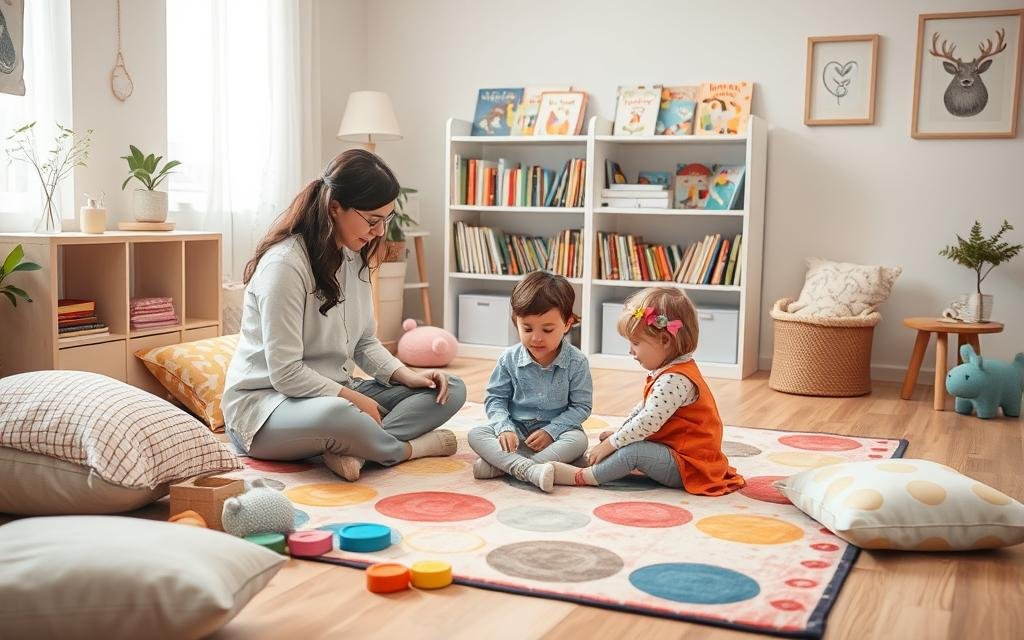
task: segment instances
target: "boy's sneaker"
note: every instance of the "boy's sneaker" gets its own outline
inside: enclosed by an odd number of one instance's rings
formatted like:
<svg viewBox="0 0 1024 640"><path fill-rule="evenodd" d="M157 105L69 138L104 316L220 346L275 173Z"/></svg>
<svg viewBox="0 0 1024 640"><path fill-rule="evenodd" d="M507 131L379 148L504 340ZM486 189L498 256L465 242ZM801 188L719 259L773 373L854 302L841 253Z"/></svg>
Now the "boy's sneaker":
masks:
<svg viewBox="0 0 1024 640"><path fill-rule="evenodd" d="M505 475L503 471L493 466L482 458L478 458L473 465L473 476L477 479L490 479L499 477Z"/></svg>

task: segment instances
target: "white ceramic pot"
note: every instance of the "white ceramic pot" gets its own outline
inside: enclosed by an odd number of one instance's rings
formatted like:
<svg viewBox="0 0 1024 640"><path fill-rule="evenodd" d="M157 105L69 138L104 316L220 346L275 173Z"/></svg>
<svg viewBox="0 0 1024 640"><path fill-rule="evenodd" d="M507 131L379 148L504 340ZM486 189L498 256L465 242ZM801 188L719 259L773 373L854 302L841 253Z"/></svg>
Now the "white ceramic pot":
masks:
<svg viewBox="0 0 1024 640"><path fill-rule="evenodd" d="M168 208L168 196L167 192L159 191L153 191L145 189L135 189L133 199L133 211L135 220L141 222L165 222L167 218Z"/></svg>
<svg viewBox="0 0 1024 640"><path fill-rule="evenodd" d="M380 307L378 311L378 337L383 342L397 341L402 333L401 323L402 321L406 261L400 262L385 262L380 265L378 276L378 280Z"/></svg>
<svg viewBox="0 0 1024 640"><path fill-rule="evenodd" d="M945 315L969 323L988 322L991 318L994 299L992 295L975 293L961 295L952 303L950 308Z"/></svg>

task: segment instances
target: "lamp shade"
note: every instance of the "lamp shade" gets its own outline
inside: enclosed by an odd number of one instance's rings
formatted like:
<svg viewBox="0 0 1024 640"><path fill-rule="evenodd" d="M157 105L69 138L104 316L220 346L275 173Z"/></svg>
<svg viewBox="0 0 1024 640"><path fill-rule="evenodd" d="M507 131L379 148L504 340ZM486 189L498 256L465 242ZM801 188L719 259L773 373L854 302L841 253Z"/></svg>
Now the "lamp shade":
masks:
<svg viewBox="0 0 1024 640"><path fill-rule="evenodd" d="M349 95L343 117L337 135L338 140L367 143L400 140L402 137L391 101L387 94L379 91L356 91Z"/></svg>

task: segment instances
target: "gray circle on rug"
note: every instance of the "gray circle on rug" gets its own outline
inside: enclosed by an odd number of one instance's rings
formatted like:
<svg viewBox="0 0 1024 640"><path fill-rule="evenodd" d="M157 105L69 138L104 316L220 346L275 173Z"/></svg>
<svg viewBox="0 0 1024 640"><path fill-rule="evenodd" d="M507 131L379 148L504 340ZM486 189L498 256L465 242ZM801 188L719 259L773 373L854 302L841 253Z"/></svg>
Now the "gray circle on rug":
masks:
<svg viewBox="0 0 1024 640"><path fill-rule="evenodd" d="M607 549L591 545L572 542L545 540L536 540L500 546L488 553L486 560L491 567L506 575L546 582L585 582L609 577L621 571L624 565L622 558Z"/></svg>
<svg viewBox="0 0 1024 640"><path fill-rule="evenodd" d="M551 532L564 531L581 528L587 525L590 521L589 515L583 513L562 509L540 506L523 505L500 510L496 516L499 522L517 529L540 532Z"/></svg>
<svg viewBox="0 0 1024 640"><path fill-rule="evenodd" d="M762 450L752 445L733 441L722 441L722 450L725 455L730 458L737 457L751 457L761 454Z"/></svg>
<svg viewBox="0 0 1024 640"><path fill-rule="evenodd" d="M266 477L262 477L258 479L260 479L264 482L265 486L269 487L278 491L282 491L287 487L284 483L278 480Z"/></svg>

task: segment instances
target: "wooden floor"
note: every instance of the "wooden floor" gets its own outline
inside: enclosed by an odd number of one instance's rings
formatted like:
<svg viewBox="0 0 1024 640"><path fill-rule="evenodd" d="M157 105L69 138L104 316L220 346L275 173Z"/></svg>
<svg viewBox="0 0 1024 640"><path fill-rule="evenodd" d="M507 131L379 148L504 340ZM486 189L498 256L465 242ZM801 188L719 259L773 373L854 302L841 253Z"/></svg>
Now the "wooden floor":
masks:
<svg viewBox="0 0 1024 640"><path fill-rule="evenodd" d="M459 586L428 593L412 590L384 597L366 592L362 571L318 563L290 560L273 580L216 638L220 639L358 637L417 638L559 638L596 640L602 638L750 638L753 634ZM961 553L862 552L828 619L826 638L981 639L1024 638L1024 544L1008 550ZM932 410L931 387L918 386L912 400L901 401L896 383L877 383L871 396L848 399L810 398L777 393L767 387L767 374L760 373L743 381L708 380L726 424L909 439L906 455L940 461L1019 499L1024 498L1024 422L1017 420L983 420ZM594 370L595 414L623 415L638 400L642 387L642 374ZM493 361L461 359L449 369L466 380L470 400L480 401Z"/></svg>

